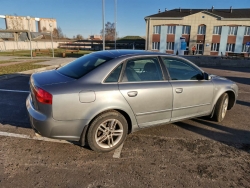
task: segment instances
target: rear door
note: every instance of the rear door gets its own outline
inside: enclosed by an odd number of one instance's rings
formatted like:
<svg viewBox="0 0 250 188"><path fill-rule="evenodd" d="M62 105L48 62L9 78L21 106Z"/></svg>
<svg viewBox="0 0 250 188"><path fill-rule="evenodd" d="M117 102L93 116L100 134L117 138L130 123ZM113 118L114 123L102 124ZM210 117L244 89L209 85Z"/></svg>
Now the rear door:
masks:
<svg viewBox="0 0 250 188"><path fill-rule="evenodd" d="M122 80L119 84L119 89L123 96L131 107L136 117L138 123L140 127L145 127L161 123L169 122L171 117L172 107L172 97L173 99L172 91L172 87L168 80L165 79L163 75L161 66L158 60L158 57L145 57L143 58L129 59L126 63L123 74Z"/></svg>
<svg viewBox="0 0 250 188"><path fill-rule="evenodd" d="M163 57L163 61L168 70L171 80L170 82L173 88L173 108L172 117L171 121L175 121L181 119L188 118L201 115L206 114L210 112L212 108L213 91L214 87L211 80L206 80L202 79L203 72L195 66L188 62L183 59L172 57Z"/></svg>

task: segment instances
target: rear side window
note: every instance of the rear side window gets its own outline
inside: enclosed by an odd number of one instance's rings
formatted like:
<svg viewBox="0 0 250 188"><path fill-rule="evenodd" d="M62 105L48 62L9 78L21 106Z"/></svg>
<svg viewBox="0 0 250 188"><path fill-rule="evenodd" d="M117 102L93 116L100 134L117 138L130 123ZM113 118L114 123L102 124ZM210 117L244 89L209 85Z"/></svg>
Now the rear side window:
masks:
<svg viewBox="0 0 250 188"><path fill-rule="evenodd" d="M91 54L87 55L77 59L74 61L58 69L58 72L66 76L77 79L80 78L93 70L97 67L106 62L112 59L112 58L104 56L94 54Z"/></svg>
<svg viewBox="0 0 250 188"><path fill-rule="evenodd" d="M154 57L145 57L147 58L132 59L128 60L127 64L126 65L125 71L122 82L134 82L153 81L159 81L163 80L163 77L160 65L159 66L158 58Z"/></svg>

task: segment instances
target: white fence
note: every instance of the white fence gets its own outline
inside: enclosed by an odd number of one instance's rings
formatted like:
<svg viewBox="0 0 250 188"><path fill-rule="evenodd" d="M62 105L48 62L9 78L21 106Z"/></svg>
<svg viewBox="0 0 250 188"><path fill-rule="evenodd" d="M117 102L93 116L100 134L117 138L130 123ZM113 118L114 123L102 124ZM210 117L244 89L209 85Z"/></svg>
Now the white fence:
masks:
<svg viewBox="0 0 250 188"><path fill-rule="evenodd" d="M0 41L0 51L17 50L29 50L30 48L30 43L28 40L27 42L21 41ZM32 49L52 49L52 43L48 41L45 42L41 41L31 41L32 47ZM57 42L53 42L53 45L54 49L58 48L59 43Z"/></svg>

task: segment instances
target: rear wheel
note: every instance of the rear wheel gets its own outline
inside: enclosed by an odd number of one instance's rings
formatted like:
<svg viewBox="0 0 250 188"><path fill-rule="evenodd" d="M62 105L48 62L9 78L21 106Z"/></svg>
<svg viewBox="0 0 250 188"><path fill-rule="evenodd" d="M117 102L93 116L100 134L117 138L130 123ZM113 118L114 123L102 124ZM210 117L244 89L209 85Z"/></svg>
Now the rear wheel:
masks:
<svg viewBox="0 0 250 188"><path fill-rule="evenodd" d="M87 135L87 140L88 144L92 150L99 152L107 152L115 149L121 145L125 139L128 131L128 127L126 119L119 112L115 111L111 111L101 114L94 119L90 125Z"/></svg>
<svg viewBox="0 0 250 188"><path fill-rule="evenodd" d="M226 93L224 93L218 100L215 107L214 115L213 117L215 121L220 122L224 119L227 111L229 100L228 94Z"/></svg>

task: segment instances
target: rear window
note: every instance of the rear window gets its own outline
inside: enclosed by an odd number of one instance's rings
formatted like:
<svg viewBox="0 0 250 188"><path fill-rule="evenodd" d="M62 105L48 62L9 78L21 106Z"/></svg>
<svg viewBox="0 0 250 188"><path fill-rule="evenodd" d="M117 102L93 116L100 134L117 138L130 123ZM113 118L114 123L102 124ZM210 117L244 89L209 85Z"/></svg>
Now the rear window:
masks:
<svg viewBox="0 0 250 188"><path fill-rule="evenodd" d="M112 59L112 58L104 56L93 54L89 54L77 59L74 61L58 69L58 72L66 76L77 79L80 78L93 70L97 67L106 62Z"/></svg>

